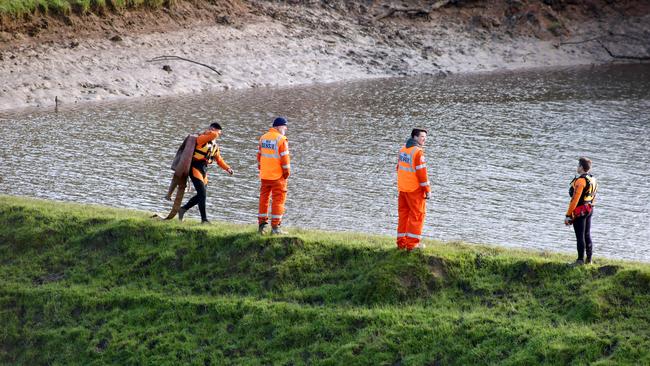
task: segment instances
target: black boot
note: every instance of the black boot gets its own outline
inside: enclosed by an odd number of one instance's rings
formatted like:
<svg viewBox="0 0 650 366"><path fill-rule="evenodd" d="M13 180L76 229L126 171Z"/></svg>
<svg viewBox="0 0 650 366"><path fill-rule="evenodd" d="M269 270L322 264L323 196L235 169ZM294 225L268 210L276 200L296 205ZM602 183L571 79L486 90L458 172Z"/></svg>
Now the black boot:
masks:
<svg viewBox="0 0 650 366"><path fill-rule="evenodd" d="M261 235L265 234L268 223L264 222L262 223L260 223L258 227L258 233Z"/></svg>
<svg viewBox="0 0 650 366"><path fill-rule="evenodd" d="M178 215L179 221L183 221L183 217L187 210L182 207L178 209Z"/></svg>

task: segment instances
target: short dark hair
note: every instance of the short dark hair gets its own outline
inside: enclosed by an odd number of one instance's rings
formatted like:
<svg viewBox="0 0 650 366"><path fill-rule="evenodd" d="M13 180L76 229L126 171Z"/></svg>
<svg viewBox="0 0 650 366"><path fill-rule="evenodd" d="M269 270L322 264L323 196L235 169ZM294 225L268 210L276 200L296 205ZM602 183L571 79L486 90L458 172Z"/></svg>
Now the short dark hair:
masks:
<svg viewBox="0 0 650 366"><path fill-rule="evenodd" d="M425 129L414 128L411 133L411 138L414 138L419 136L421 132L428 133Z"/></svg>
<svg viewBox="0 0 650 366"><path fill-rule="evenodd" d="M213 128L218 130L222 130L222 128L220 124L215 122L210 124L210 128Z"/></svg>
<svg viewBox="0 0 650 366"><path fill-rule="evenodd" d="M585 172L589 172L591 170L592 162L591 160L585 157L580 157L579 160L579 165Z"/></svg>

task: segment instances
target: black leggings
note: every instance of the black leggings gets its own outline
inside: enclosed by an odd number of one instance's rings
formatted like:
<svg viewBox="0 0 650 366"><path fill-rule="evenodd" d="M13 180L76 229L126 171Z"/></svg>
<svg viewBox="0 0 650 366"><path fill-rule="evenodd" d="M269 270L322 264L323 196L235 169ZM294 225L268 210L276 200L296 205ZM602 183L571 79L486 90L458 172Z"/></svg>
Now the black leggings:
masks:
<svg viewBox="0 0 650 366"><path fill-rule="evenodd" d="M207 221L206 206L206 188L202 180L198 179L193 176L190 176L192 182L196 190L196 195L191 198L182 208L188 210L194 206L198 204L201 217L202 221Z"/></svg>
<svg viewBox="0 0 650 366"><path fill-rule="evenodd" d="M592 215L590 212L588 215L581 217L577 218L573 221L573 225L576 236L577 243L578 259L584 260L585 249L586 251L586 256L589 261L592 256L592 241L590 232Z"/></svg>

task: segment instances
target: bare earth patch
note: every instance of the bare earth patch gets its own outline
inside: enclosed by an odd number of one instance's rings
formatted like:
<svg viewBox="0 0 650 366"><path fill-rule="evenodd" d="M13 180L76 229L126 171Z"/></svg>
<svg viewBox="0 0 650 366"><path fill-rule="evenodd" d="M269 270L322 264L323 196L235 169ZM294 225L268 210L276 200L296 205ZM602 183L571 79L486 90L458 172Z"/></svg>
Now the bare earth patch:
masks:
<svg viewBox="0 0 650 366"><path fill-rule="evenodd" d="M365 2L328 2L323 4L293 5L261 1L249 2L230 0L218 4L180 1L171 9L62 17L35 16L24 23L4 19L0 25L0 111L27 107L54 108L55 96L63 108L76 103L148 96L164 96L270 86L285 86L399 76L431 75L551 66L562 66L614 62L641 62L650 56L650 4L642 1L614 2L574 2L570 6L561 1L461 1L434 9L424 1L378 1L367 7ZM175 56L196 61L214 69L182 60L150 61L159 56Z"/></svg>

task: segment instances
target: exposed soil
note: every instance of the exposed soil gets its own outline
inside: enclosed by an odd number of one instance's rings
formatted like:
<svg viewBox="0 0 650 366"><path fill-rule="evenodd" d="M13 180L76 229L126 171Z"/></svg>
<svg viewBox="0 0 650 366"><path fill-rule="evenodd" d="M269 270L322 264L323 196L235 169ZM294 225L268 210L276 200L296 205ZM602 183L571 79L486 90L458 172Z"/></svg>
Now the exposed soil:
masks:
<svg viewBox="0 0 650 366"><path fill-rule="evenodd" d="M217 91L233 88L278 86L396 76L429 75L549 66L559 66L613 62L642 62L650 58L650 1L561 0L457 1L297 1L282 2L230 0L222 1L177 0L171 9L116 12L108 11L104 14L57 16L34 15L27 19L0 19L0 111L28 107L54 108L55 98L63 106L85 101ZM155 62L150 60L163 55L177 56L199 62L215 69L178 59Z"/></svg>

